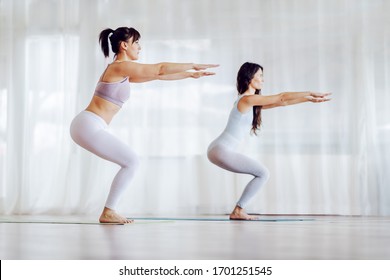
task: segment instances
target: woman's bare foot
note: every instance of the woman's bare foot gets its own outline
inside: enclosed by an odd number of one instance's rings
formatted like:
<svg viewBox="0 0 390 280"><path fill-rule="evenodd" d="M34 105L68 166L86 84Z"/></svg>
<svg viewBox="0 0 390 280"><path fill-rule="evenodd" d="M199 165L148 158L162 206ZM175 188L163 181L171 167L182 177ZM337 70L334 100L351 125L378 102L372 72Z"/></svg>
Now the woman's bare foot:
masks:
<svg viewBox="0 0 390 280"><path fill-rule="evenodd" d="M118 214L113 210L106 207L105 207L99 219L99 222L102 223L118 223L122 224L133 223L134 221L135 220L130 220Z"/></svg>
<svg viewBox="0 0 390 280"><path fill-rule="evenodd" d="M238 206L236 206L232 213L230 215L230 220L257 220L258 218L257 216L249 215L240 207Z"/></svg>

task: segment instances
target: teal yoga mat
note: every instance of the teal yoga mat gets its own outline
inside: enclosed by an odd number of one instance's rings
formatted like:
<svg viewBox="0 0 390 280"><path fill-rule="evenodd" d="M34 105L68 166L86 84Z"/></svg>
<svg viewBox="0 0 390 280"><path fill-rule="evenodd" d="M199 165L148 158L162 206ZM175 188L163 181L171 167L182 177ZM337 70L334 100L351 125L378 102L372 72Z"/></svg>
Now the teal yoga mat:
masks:
<svg viewBox="0 0 390 280"><path fill-rule="evenodd" d="M236 221L241 222L245 221L246 222L287 222L306 221L312 221L315 219L307 218L264 218L262 217L256 220L231 220L228 218L183 218L161 217L141 217L139 218L127 218L129 219L138 220L159 221L217 221L234 222Z"/></svg>

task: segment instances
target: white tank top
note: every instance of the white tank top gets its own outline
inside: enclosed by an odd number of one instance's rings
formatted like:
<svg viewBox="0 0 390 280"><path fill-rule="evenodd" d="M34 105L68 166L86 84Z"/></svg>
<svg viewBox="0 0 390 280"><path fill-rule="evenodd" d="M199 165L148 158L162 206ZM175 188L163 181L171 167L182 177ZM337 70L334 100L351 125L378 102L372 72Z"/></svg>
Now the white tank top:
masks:
<svg viewBox="0 0 390 280"><path fill-rule="evenodd" d="M253 113L253 112L252 108L247 111L248 112L242 113L237 108L239 100L245 95L240 95L237 100L236 100L230 113L226 127L223 132L222 134L228 134L236 139L236 140L241 142L245 136L249 134L252 127Z"/></svg>

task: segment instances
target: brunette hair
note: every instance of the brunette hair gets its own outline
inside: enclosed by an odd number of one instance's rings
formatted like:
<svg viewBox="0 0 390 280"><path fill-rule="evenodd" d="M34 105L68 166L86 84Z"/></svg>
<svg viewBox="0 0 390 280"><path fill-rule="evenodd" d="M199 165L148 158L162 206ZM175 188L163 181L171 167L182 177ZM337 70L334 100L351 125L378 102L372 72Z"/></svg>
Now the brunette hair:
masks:
<svg viewBox="0 0 390 280"><path fill-rule="evenodd" d="M240 68L237 75L237 85L236 83L237 90L240 95L247 91L250 83L257 71L260 69L263 71L263 67L260 65L255 63L245 62ZM261 112L262 106L253 106L253 114L252 127L251 131L256 135L257 135L256 131L260 129L261 123L262 121L261 116ZM255 94L261 94L261 90L257 90L256 89Z"/></svg>

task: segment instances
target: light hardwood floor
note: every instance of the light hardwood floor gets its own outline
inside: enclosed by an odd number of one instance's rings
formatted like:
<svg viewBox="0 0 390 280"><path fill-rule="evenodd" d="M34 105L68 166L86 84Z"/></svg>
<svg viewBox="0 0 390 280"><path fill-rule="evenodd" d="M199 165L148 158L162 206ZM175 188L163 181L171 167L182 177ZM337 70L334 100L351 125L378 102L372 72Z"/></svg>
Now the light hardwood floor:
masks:
<svg viewBox="0 0 390 280"><path fill-rule="evenodd" d="M34 223L5 223L1 221L24 221L95 222L92 217L66 217L60 216L42 217L0 216L0 258L6 260L54 259L59 260L101 259L105 260L116 259L129 259L148 260L152 259L193 260L231 259L304 260L339 260L343 259L360 260L390 260L390 217L365 217L321 216L307 217L315 220L283 222L200 221L137 221L132 225L66 224Z"/></svg>

